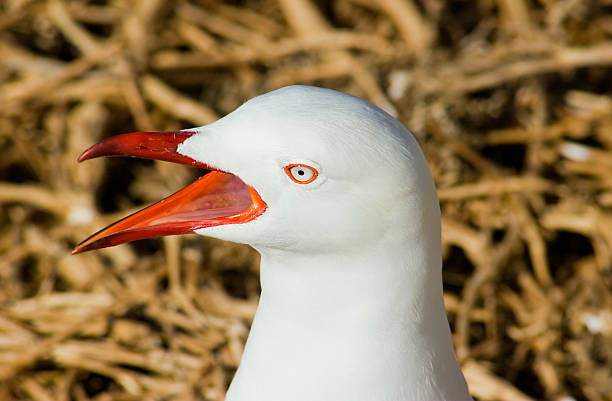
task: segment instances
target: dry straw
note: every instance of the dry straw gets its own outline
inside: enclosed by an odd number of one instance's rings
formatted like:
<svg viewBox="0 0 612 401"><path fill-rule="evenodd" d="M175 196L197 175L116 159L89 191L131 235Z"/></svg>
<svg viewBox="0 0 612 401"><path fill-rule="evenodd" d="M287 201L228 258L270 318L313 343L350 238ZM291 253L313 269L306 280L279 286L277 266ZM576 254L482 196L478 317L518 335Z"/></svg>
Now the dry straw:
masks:
<svg viewBox="0 0 612 401"><path fill-rule="evenodd" d="M480 400L612 400L612 2L606 1L480 0L476 1L352 0L317 2L306 0L262 0L245 2L134 0L5 0L0 2L0 363L0 400L221 400L239 360L258 297L258 256L249 248L207 239L174 237L69 257L71 247L90 233L143 204L157 200L191 181L196 173L180 166L132 161L95 161L76 166L78 152L107 135L137 130L173 130L209 123L255 95L292 82L321 85L366 97L403 121L420 139L437 182L443 214L446 300L457 352L473 394Z"/></svg>

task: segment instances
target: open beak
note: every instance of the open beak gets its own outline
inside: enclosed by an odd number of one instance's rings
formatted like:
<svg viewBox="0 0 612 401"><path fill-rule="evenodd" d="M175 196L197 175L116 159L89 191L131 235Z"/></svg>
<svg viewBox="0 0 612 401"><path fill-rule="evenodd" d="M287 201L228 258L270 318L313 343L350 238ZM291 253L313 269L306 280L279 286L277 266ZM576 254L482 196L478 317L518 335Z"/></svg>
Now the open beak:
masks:
<svg viewBox="0 0 612 401"><path fill-rule="evenodd" d="M266 210L266 205L255 189L247 185L238 177L230 173L221 171L177 152L177 147L197 131L180 131L178 132L139 132L114 136L100 142L87 149L79 158L79 162L89 159L104 156L128 156L167 161L213 170L183 189L156 203L112 224L96 233L78 245L71 253L76 254L90 250L112 246L136 240L161 236L191 233L200 228L222 225L246 223L261 215Z"/></svg>

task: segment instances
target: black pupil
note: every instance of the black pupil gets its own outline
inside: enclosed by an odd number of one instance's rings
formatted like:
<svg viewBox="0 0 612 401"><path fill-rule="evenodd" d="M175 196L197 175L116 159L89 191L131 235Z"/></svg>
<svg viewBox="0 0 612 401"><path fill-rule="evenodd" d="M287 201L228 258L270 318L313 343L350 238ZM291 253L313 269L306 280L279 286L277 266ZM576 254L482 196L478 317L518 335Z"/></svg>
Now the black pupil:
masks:
<svg viewBox="0 0 612 401"><path fill-rule="evenodd" d="M303 170L298 170L298 175L303 176L305 173Z"/></svg>

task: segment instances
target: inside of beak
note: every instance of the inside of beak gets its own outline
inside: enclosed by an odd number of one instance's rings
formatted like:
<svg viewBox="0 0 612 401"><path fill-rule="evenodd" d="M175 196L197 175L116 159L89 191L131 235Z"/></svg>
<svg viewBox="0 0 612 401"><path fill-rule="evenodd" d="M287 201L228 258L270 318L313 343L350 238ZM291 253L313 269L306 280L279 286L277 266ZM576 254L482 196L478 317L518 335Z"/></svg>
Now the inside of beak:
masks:
<svg viewBox="0 0 612 401"><path fill-rule="evenodd" d="M198 229L220 225L246 223L262 214L266 206L256 190L246 184L237 175L215 170L205 175L185 188L154 204L116 222L94 234L77 246L72 253L76 254L95 249L112 246L131 241L168 235L192 233ZM143 146L130 143L133 134L125 134L117 137L113 137L96 145L85 152L80 160L100 156L113 155L141 156ZM151 152L151 143L146 147L146 151L156 156L160 153L163 157L143 156L147 158L159 159L194 165L193 160L181 155L176 156L176 143L169 147L167 141L163 144L165 152L160 152L155 146L160 146L158 141ZM138 137L149 133L137 133ZM150 133L156 136L165 133ZM118 142L117 138L124 139ZM128 141L123 140L127 137Z"/></svg>

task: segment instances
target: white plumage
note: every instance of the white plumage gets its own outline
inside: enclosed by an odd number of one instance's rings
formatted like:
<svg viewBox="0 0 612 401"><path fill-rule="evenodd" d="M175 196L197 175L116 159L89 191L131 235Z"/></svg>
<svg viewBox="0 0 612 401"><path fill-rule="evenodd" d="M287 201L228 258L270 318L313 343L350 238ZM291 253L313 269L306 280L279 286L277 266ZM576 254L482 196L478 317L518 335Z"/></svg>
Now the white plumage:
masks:
<svg viewBox="0 0 612 401"><path fill-rule="evenodd" d="M228 392L227 401L316 400L469 400L467 387L454 356L442 295L439 203L426 161L414 137L395 119L366 101L335 91L313 87L291 86L254 98L215 123L202 127L179 147L178 152L234 174L256 189L269 207L260 217L246 224L216 226L199 230L199 234L250 244L261 253L261 298L240 366ZM310 185L297 185L284 175L282 167L290 162L317 166L320 176Z"/></svg>
<svg viewBox="0 0 612 401"><path fill-rule="evenodd" d="M227 396L228 401L328 401L470 400L466 384L453 352L450 331L444 308L441 271L440 212L434 184L425 159L414 137L396 120L369 102L331 90L304 86L291 86L254 98L217 122L203 127L172 133L132 133L109 138L87 150L79 160L102 156L128 155L171 161L216 170L177 193L98 232L75 248L76 253L148 237L192 232L250 245L261 253L261 298L242 359Z"/></svg>

